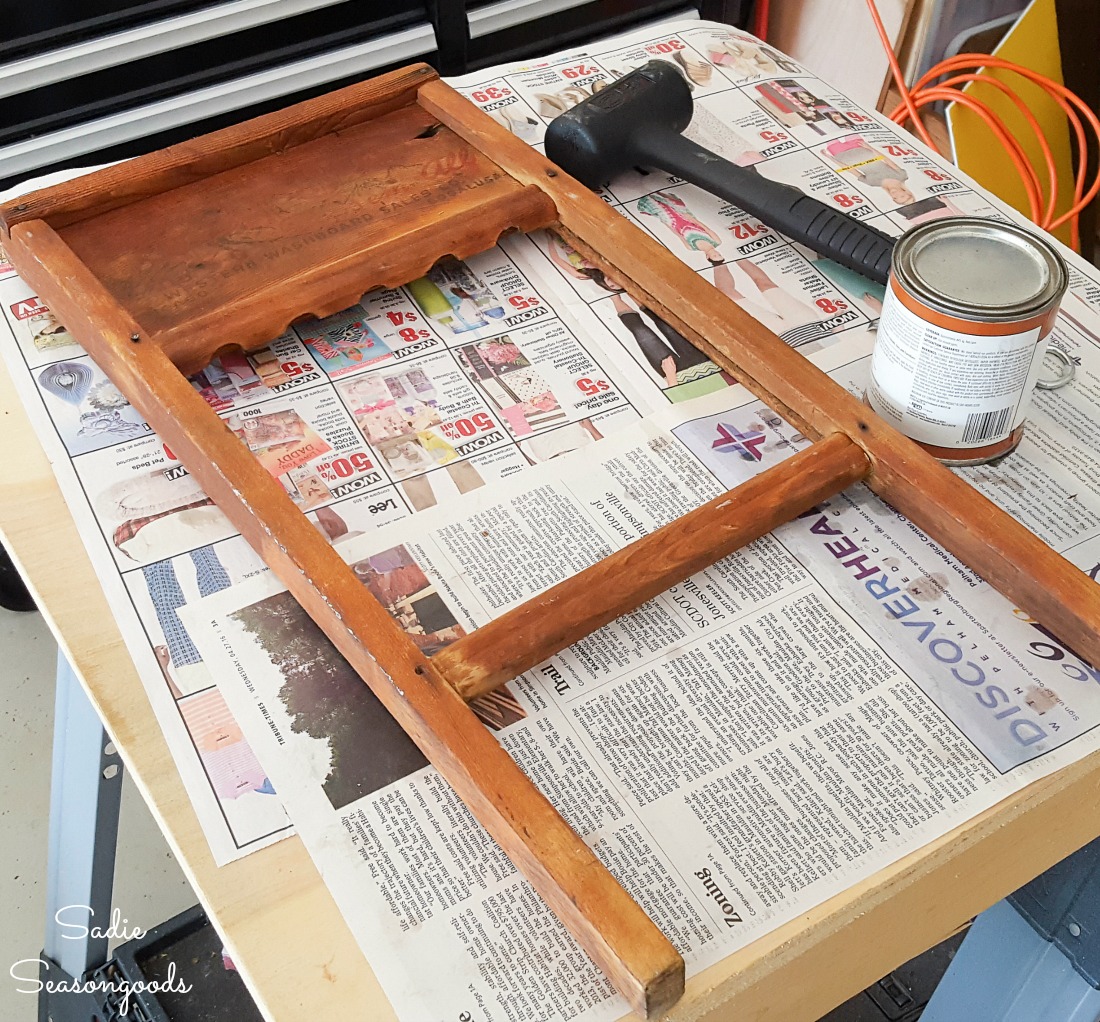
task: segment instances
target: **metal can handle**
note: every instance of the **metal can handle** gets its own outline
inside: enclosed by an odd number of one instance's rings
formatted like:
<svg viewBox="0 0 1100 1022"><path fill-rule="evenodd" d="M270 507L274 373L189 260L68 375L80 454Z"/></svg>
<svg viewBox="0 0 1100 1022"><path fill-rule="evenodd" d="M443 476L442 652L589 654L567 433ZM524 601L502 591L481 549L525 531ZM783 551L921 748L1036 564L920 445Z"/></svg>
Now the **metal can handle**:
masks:
<svg viewBox="0 0 1100 1022"><path fill-rule="evenodd" d="M1075 377L1076 367L1070 356L1060 348L1054 345L1047 345L1045 353L1054 357L1061 367L1057 376L1046 379L1041 378L1036 381L1036 387L1045 390L1052 390L1059 389L1072 382Z"/></svg>

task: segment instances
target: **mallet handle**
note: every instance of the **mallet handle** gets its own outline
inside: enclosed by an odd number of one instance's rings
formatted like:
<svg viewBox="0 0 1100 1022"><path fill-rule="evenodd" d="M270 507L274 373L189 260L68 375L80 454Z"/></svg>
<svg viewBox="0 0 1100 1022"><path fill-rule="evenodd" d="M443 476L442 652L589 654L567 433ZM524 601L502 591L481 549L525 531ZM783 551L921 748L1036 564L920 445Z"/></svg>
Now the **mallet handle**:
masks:
<svg viewBox="0 0 1100 1022"><path fill-rule="evenodd" d="M640 165L655 167L676 175L730 202L774 229L820 254L879 283L886 283L895 239L869 224L856 220L791 186L765 178L755 170L737 166L679 133L655 126L637 132L632 139L634 156Z"/></svg>

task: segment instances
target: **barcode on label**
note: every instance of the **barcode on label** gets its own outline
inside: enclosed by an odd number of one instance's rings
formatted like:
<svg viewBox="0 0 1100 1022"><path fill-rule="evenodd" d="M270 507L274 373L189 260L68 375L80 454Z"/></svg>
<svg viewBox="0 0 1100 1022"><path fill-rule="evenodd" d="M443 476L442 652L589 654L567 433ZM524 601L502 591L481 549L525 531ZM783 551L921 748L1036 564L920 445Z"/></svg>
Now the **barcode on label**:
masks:
<svg viewBox="0 0 1100 1022"><path fill-rule="evenodd" d="M1004 433L1009 423L1012 405L998 410L982 413L976 413L968 416L965 425L962 438L963 443L983 441Z"/></svg>

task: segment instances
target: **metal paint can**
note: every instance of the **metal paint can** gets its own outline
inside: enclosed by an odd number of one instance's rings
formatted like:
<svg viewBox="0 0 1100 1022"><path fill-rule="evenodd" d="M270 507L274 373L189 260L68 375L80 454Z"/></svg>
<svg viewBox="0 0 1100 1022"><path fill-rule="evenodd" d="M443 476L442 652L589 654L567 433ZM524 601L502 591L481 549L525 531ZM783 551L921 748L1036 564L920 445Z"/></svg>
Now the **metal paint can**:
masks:
<svg viewBox="0 0 1100 1022"><path fill-rule="evenodd" d="M866 400L880 416L948 465L984 464L1013 450L1022 439L1024 419L1034 386L1059 387L1073 378L1073 364L1058 349L1045 345L1069 280L1065 262L1051 244L1017 225L973 217L958 217L927 222L897 240L874 351ZM1062 362L1063 373L1054 381L1039 381L1044 356L1048 351Z"/></svg>

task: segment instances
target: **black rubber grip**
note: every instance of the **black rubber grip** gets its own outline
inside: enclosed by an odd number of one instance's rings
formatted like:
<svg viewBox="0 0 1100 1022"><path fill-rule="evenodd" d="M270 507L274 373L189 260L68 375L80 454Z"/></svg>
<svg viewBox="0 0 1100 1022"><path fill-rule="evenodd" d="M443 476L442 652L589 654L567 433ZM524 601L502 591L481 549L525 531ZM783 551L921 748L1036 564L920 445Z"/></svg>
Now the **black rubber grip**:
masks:
<svg viewBox="0 0 1100 1022"><path fill-rule="evenodd" d="M719 186L725 186L725 197L782 234L845 267L883 284L887 282L895 239L875 227L855 219L792 186L767 179L753 171L728 165L709 167L704 186L717 191Z"/></svg>
<svg viewBox="0 0 1100 1022"><path fill-rule="evenodd" d="M789 206L785 216L776 217L771 223L777 229L822 255L879 283L886 283L890 267L895 239L874 227L854 219L814 198L802 194Z"/></svg>
<svg viewBox="0 0 1100 1022"><path fill-rule="evenodd" d="M767 178L754 167L750 168L734 165L691 140L660 125L639 127L631 138L632 155L637 163L663 168L732 203L770 227L824 256L881 284L887 283L895 239L876 228L855 219L788 184Z"/></svg>

